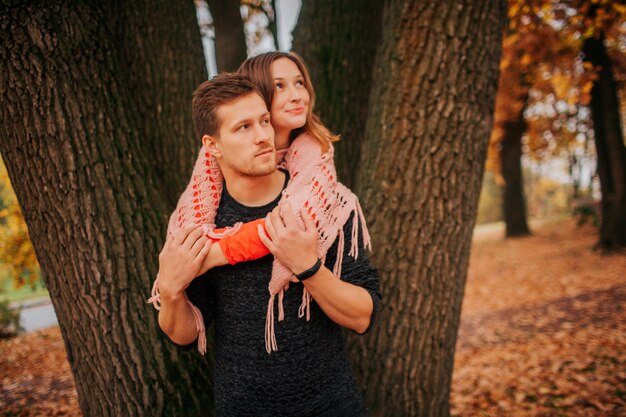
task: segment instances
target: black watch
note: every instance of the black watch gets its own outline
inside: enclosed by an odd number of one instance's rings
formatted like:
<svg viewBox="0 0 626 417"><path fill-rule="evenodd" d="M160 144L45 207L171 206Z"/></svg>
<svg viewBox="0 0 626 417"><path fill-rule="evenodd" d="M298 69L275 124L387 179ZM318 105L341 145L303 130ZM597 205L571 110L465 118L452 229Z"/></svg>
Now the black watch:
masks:
<svg viewBox="0 0 626 417"><path fill-rule="evenodd" d="M319 270L321 268L322 264L321 260L318 258L315 264L310 268L298 274L295 274L296 278L300 281L302 281L311 277L316 274Z"/></svg>

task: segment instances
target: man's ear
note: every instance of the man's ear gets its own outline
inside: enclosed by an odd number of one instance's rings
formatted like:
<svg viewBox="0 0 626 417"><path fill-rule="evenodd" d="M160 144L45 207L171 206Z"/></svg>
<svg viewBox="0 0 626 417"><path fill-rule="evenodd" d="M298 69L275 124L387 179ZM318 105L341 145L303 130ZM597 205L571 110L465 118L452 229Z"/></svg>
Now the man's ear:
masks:
<svg viewBox="0 0 626 417"><path fill-rule="evenodd" d="M213 155L218 158L222 156L221 150L217 139L215 136L208 135L204 135L202 138L202 142L205 148Z"/></svg>

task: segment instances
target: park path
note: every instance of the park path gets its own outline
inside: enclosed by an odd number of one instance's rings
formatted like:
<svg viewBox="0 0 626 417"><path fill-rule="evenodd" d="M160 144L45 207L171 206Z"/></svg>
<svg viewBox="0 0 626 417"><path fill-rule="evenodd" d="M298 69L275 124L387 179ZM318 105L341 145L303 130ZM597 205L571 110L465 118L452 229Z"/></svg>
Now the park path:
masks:
<svg viewBox="0 0 626 417"><path fill-rule="evenodd" d="M28 333L58 324L57 316L49 296L45 296L17 302L11 304L11 308L21 308L20 323L25 332Z"/></svg>

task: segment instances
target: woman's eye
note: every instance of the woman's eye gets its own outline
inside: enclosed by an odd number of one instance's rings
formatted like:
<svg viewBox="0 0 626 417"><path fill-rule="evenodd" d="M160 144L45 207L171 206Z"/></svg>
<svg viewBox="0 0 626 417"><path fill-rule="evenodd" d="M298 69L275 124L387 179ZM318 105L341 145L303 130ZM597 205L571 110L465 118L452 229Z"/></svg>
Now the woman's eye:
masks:
<svg viewBox="0 0 626 417"><path fill-rule="evenodd" d="M304 86L304 82L302 80L298 80L296 83L296 85L303 86Z"/></svg>
<svg viewBox="0 0 626 417"><path fill-rule="evenodd" d="M281 83L276 83L276 87L277 89L281 89L283 88L283 84Z"/></svg>

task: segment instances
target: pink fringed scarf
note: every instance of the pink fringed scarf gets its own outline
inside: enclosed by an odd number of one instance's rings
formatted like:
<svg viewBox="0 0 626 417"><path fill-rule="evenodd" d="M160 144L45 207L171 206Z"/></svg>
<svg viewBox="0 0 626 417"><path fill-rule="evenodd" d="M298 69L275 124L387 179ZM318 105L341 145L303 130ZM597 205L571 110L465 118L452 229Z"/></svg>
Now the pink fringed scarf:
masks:
<svg viewBox="0 0 626 417"><path fill-rule="evenodd" d="M350 257L358 258L358 223L361 222L366 248L371 248L370 238L358 199L347 187L337 181L333 158L334 150L330 142L328 152L322 153L320 143L305 133L294 140L288 150L276 152L279 166L287 169L291 175L287 186L284 190L279 205L290 202L300 228L305 229L299 213L306 211L315 220L318 233L318 256L323 259L337 237L339 239L337 257L333 270L334 276L341 276L342 258L345 242L343 226L349 218L354 213L351 235ZM184 228L195 226L203 226L207 237L219 238L234 234L240 229L241 223L236 224L219 235L214 233L216 215L223 187L223 177L216 159L203 147L196 162L190 182L180 198L176 209L169 219L167 235L172 235ZM272 275L269 285L269 299L266 320L265 340L267 353L278 350L274 328L274 301L278 295L278 321L284 320L283 298L290 281L297 282L293 272L274 259ZM198 332L198 349L203 355L206 351L206 337L204 323L201 312L187 299L194 315ZM298 312L300 318L310 319L310 295L304 287L301 305ZM149 302L154 304L156 309L160 309L160 299L157 275Z"/></svg>

